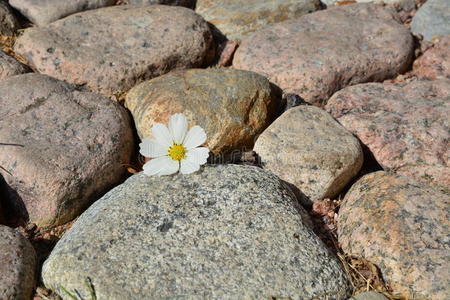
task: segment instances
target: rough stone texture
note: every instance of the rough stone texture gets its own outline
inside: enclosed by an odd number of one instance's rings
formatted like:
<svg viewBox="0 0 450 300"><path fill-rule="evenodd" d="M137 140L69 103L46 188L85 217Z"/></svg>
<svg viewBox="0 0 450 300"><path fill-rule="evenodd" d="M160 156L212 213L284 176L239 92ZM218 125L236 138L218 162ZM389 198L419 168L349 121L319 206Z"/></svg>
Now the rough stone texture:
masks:
<svg viewBox="0 0 450 300"><path fill-rule="evenodd" d="M76 289L86 296L85 278L91 277L98 299L147 299L151 298L172 299L176 298L197 299L269 299L273 297L291 297L295 299L310 299L315 295L330 293L329 299L345 299L349 285L339 264L305 222L308 218L304 210L295 202L293 195L276 176L259 168L239 165L204 166L200 172L187 176L180 175L160 177L148 177L141 173L134 175L123 184L109 192L86 211L58 243L44 265L42 274L45 285L63 294L59 287L63 286L70 290Z"/></svg>
<svg viewBox="0 0 450 300"><path fill-rule="evenodd" d="M61 224L77 216L93 199L106 191L121 180L125 170L121 164L128 163L134 147L132 131L127 113L119 105L107 98L93 93L78 91L71 85L40 74L25 74L8 78L0 81L0 142L23 145L3 147L0 152L0 165L10 172L0 171L9 185L9 200L21 214L27 215L31 222L41 227Z"/></svg>
<svg viewBox="0 0 450 300"><path fill-rule="evenodd" d="M416 81L408 83L386 84L370 83L349 87L337 93L330 99L326 108L342 125L354 133L370 150L378 162L384 169L415 178L447 190L450 185L450 171L449 164L450 150L449 146L450 134L448 117L450 113L450 81L445 80L437 81Z"/></svg>
<svg viewBox="0 0 450 300"><path fill-rule="evenodd" d="M119 92L126 91L141 81L155 77L174 69L190 68L204 65L210 56L212 47L212 38L207 23L190 9L182 7L159 5L152 5L147 7L125 6L117 6L88 11L67 17L44 27L28 29L16 42L15 51L27 58L34 67L40 72L71 83L83 85L96 92L109 96Z"/></svg>
<svg viewBox="0 0 450 300"><path fill-rule="evenodd" d="M339 214L338 227L339 242L345 252L363 257L378 265L385 280L394 289L394 293L400 293L409 298L444 299L450 299L450 257L449 253L450 235L450 197L416 181L410 178L391 174L382 171L366 175L357 182L349 191L342 202Z"/></svg>
<svg viewBox="0 0 450 300"><path fill-rule="evenodd" d="M243 147L252 148L255 136L263 131L271 122L282 105L277 90L273 88L267 79L258 74L246 71L229 69L193 69L191 70L173 72L138 85L127 94L125 105L129 108L133 116L139 136L143 138L152 136L151 129L155 122L167 123L171 115L175 113L184 113L192 125L198 125L205 129L208 138L206 144L213 153L228 152L235 150L244 150Z"/></svg>
<svg viewBox="0 0 450 300"><path fill-rule="evenodd" d="M4 300L15 299L19 300L24 299L30 299L31 297L35 282L36 256L34 249L27 239L22 236L18 231L0 224L0 299L6 299Z"/></svg>
<svg viewBox="0 0 450 300"><path fill-rule="evenodd" d="M450 34L450 1L446 0L428 0L424 5L420 7L415 15L412 20L411 25L411 32L418 33L422 34L425 40L432 40L434 36L444 36Z"/></svg>
<svg viewBox="0 0 450 300"><path fill-rule="evenodd" d="M296 186L308 198L307 202L336 196L359 171L363 162L363 153L359 141L347 130L340 125L325 111L317 107L301 105L288 110L265 130L256 141L254 149L261 158L264 168L268 169L284 180Z"/></svg>
<svg viewBox="0 0 450 300"><path fill-rule="evenodd" d="M31 71L28 67L17 61L17 60L0 50L0 80L9 77L20 74L26 73Z"/></svg>
<svg viewBox="0 0 450 300"><path fill-rule="evenodd" d="M349 0L321 0L322 3L328 6L339 5L344 5L350 3L375 3L380 4L378 3L393 4L401 4L401 5L406 2L414 2L414 0ZM412 4L408 4L409 7Z"/></svg>
<svg viewBox="0 0 450 300"><path fill-rule="evenodd" d="M195 8L196 0L127 0L128 5L129 4L136 5L152 5L156 4L167 5L182 6L191 8Z"/></svg>
<svg viewBox="0 0 450 300"><path fill-rule="evenodd" d="M249 0L228 0L224 1L208 0L197 0L196 11L217 28L223 34L229 39L234 40L242 40L250 33L260 29L270 24L298 18L303 15L316 11L320 8L320 0L277 0L271 1Z"/></svg>
<svg viewBox="0 0 450 300"><path fill-rule="evenodd" d="M118 0L72 0L68 1L54 0L9 0L10 5L17 9L32 22L40 26L45 25L69 15L79 12L103 7L112 5Z"/></svg>
<svg viewBox="0 0 450 300"><path fill-rule="evenodd" d="M414 62L413 67L414 73L420 76L423 76L435 80L433 79L445 78L450 79L450 34L444 37L436 44L430 49L426 51L423 55Z"/></svg>
<svg viewBox="0 0 450 300"><path fill-rule="evenodd" d="M7 3L2 0L0 0L0 35L11 36L15 35L17 29L19 29L19 24L11 9L10 8Z"/></svg>
<svg viewBox="0 0 450 300"><path fill-rule="evenodd" d="M367 292L364 292L351 297L349 300L390 300L383 295L383 294L375 292L376 291L371 291Z"/></svg>
<svg viewBox="0 0 450 300"><path fill-rule="evenodd" d="M409 66L412 57L413 41L410 33L404 26L398 23L393 12L386 8L372 4L353 4L333 8L309 14L297 19L275 24L253 34L243 42L235 54L233 64L235 68L258 72L266 76L286 93L296 93L309 102L316 105L324 105L327 99L336 91L346 86L369 81L379 81L393 76L406 70Z"/></svg>

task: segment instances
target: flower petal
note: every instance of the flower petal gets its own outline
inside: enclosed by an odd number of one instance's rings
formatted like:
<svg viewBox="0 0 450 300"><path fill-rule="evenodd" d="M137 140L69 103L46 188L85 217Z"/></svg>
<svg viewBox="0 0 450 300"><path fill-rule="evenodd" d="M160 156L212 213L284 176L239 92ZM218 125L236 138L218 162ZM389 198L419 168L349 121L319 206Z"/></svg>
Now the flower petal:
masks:
<svg viewBox="0 0 450 300"><path fill-rule="evenodd" d="M182 159L180 163L181 167L180 168L180 172L183 174L190 174L199 170L200 169L200 165L185 159Z"/></svg>
<svg viewBox="0 0 450 300"><path fill-rule="evenodd" d="M186 157L185 160L187 160L193 163L201 165L206 163L209 156L209 149L205 147L201 147L197 148L191 149L186 153Z"/></svg>
<svg viewBox="0 0 450 300"><path fill-rule="evenodd" d="M152 128L152 131L153 135L157 142L168 149L171 145L172 147L173 141L171 135L167 127L164 125L160 123L155 123Z"/></svg>
<svg viewBox="0 0 450 300"><path fill-rule="evenodd" d="M178 113L171 116L168 126L170 132L172 136L172 138L174 142L179 144L183 143L183 141L186 135L188 123L186 117L182 114Z"/></svg>
<svg viewBox="0 0 450 300"><path fill-rule="evenodd" d="M197 125L192 127L189 131L186 136L183 144L188 150L199 146L205 142L207 137L205 132L204 129Z"/></svg>
<svg viewBox="0 0 450 300"><path fill-rule="evenodd" d="M146 157L153 158L160 157L166 155L167 155L168 148L163 146L154 139L153 139L146 138L141 141L143 142L139 144L140 150L139 149L140 154Z"/></svg>
<svg viewBox="0 0 450 300"><path fill-rule="evenodd" d="M171 159L167 156L163 156L151 160L144 164L143 169L144 174L151 176L154 175L167 175L172 174L178 171L179 167L179 162Z"/></svg>

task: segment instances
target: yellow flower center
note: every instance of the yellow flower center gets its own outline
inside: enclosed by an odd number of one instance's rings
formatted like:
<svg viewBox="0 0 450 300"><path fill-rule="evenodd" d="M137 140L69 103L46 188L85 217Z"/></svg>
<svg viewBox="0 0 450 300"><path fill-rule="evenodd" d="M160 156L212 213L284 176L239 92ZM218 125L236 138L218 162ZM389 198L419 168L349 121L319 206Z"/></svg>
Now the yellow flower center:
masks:
<svg viewBox="0 0 450 300"><path fill-rule="evenodd" d="M185 156L186 152L187 152L185 147L181 144L174 143L169 149L168 152L168 156L174 160L179 161L181 161Z"/></svg>

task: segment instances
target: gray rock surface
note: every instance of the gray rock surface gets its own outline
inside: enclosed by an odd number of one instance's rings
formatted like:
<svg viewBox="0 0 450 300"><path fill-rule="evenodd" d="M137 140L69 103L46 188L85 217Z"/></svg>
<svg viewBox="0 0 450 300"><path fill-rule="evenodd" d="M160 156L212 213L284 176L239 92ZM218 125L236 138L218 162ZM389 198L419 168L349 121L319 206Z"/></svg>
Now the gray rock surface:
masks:
<svg viewBox="0 0 450 300"><path fill-rule="evenodd" d="M63 295L60 285L71 291L76 289L87 298L88 292L84 282L87 277L91 278L98 299L175 299L267 299L273 297L300 299L309 299L316 295L328 294L330 299L346 299L349 284L341 267L306 223L308 218L303 209L294 203L294 197L278 178L269 172L255 167L232 165L204 166L199 172L188 176L148 177L141 173L134 175L121 185L112 190L88 209L58 243L44 265L42 275L45 285Z"/></svg>
<svg viewBox="0 0 450 300"><path fill-rule="evenodd" d="M79 12L103 7L112 5L118 0L72 0L68 1L56 0L9 0L10 5L18 10L32 22L40 26L45 25L69 15Z"/></svg>
<svg viewBox="0 0 450 300"><path fill-rule="evenodd" d="M207 23L190 9L175 6L155 5L140 7L123 5L110 7L84 12L64 18L44 27L27 29L15 44L15 51L23 56L41 73L79 85L85 85L91 90L109 96L124 92L140 82L166 73L173 69L182 69L203 66L213 55L212 38Z"/></svg>
<svg viewBox="0 0 450 300"><path fill-rule="evenodd" d="M217 28L224 35L231 40L240 40L245 39L248 34L264 27L270 24L281 22L286 20L299 18L301 16L315 11L320 8L320 0L273 0L269 1L251 0L228 0L224 1L208 0L197 0L196 11Z"/></svg>
<svg viewBox="0 0 450 300"><path fill-rule="evenodd" d="M191 8L195 8L196 0L127 0L126 3L134 5L152 5L156 4L167 5L182 6Z"/></svg>
<svg viewBox="0 0 450 300"><path fill-rule="evenodd" d="M450 34L450 1L446 0L428 0L424 5L420 7L415 15L412 20L411 25L411 32L422 34L425 40L432 40L434 36L444 36Z"/></svg>
<svg viewBox="0 0 450 300"><path fill-rule="evenodd" d="M392 10L373 4L350 4L308 14L296 19L279 23L269 26L250 35L240 46L234 55L233 66L238 69L250 70L264 75L271 81L278 85L284 92L297 94L308 102L318 106L323 106L331 95L341 88L363 82L378 81L395 76L399 73L406 71L410 65L413 53L413 39L408 29L397 21L396 15Z"/></svg>
<svg viewBox="0 0 450 300"><path fill-rule="evenodd" d="M8 172L0 170L9 186L9 200L19 213L40 227L52 226L64 223L75 217L98 196L120 182L125 172L123 164L128 164L133 151L133 135L129 118L125 110L116 103L105 97L94 93L79 91L73 86L45 75L30 73L11 77L0 81L1 104L0 109L0 142L18 145L2 147L0 153L0 163Z"/></svg>
<svg viewBox="0 0 450 300"><path fill-rule="evenodd" d="M273 172L282 179L294 185L305 195L304 204L309 204L313 201L336 196L359 171L363 162L363 153L359 142L352 134L333 119L328 113L321 109L313 106L301 105L288 110L271 124L257 139L254 149L260 156L264 167Z"/></svg>
<svg viewBox="0 0 450 300"><path fill-rule="evenodd" d="M374 291L370 291L368 292L364 292L351 297L349 300L390 300L382 294Z"/></svg>
<svg viewBox="0 0 450 300"><path fill-rule="evenodd" d="M14 58L5 53L1 50L0 51L0 80L4 79L5 78L24 73L31 72L31 69L25 65L19 62Z"/></svg>
<svg viewBox="0 0 450 300"><path fill-rule="evenodd" d="M367 174L356 182L347 193L341 204L338 221L338 231L339 243L346 253L367 259L378 266L384 279L393 290L393 294L398 294L407 299L450 299L450 257L449 253L450 235L450 196L434 189L411 178L380 171L373 173Z"/></svg>
<svg viewBox="0 0 450 300"><path fill-rule="evenodd" d="M36 255L32 246L26 238L24 237L16 230L0 224L0 299L10 300L9 299L19 300L31 298L35 282L36 264Z"/></svg>
<svg viewBox="0 0 450 300"><path fill-rule="evenodd" d="M17 19L13 13L10 7L5 1L1 0L0 1L0 35L12 36L15 35L17 29L19 29L19 23Z"/></svg>

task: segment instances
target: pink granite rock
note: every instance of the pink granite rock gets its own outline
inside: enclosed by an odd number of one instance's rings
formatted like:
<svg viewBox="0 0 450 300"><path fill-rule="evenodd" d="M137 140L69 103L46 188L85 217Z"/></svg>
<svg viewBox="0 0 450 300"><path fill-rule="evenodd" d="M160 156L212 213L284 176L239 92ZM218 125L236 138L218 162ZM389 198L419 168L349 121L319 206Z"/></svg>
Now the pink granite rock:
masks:
<svg viewBox="0 0 450 300"><path fill-rule="evenodd" d="M235 53L233 64L235 68L249 70L263 74L280 87L287 93L294 93L299 95L308 102L322 107L331 95L336 91L344 87L362 82L375 81L380 81L405 71L409 67L413 52L413 41L408 29L399 23L394 12L386 8L372 4L353 4L333 8L305 15L297 19L276 24L256 32L244 41Z"/></svg>
<svg viewBox="0 0 450 300"><path fill-rule="evenodd" d="M26 73L31 71L28 67L17 61L17 60L0 50L0 80L15 75Z"/></svg>
<svg viewBox="0 0 450 300"><path fill-rule="evenodd" d="M383 277L393 289L395 294L400 294L409 299L450 299L450 257L449 253L450 235L450 197L410 178L379 171L365 176L355 183L343 199L339 213L338 226L339 242L345 252L354 255L361 256L374 263L379 267Z"/></svg>
<svg viewBox="0 0 450 300"><path fill-rule="evenodd" d="M93 91L109 96L129 89L139 82L164 74L173 69L181 69L202 66L213 57L212 37L207 23L190 9L175 6L155 5L140 7L126 5L109 7L75 14L50 24L44 27L27 29L23 35L16 42L15 51L28 59L30 63L40 72L78 85L85 85Z"/></svg>
<svg viewBox="0 0 450 300"><path fill-rule="evenodd" d="M30 299L31 297L35 282L36 264L37 261L35 252L30 242L17 231L4 225L0 225L0 299Z"/></svg>
<svg viewBox="0 0 450 300"><path fill-rule="evenodd" d="M9 187L8 195L10 204L15 210L40 227L46 227L61 224L74 218L96 198L122 180L125 170L122 164L128 164L133 151L133 135L128 115L123 108L106 97L88 92L79 91L71 85L44 75L34 73L15 76L0 81L0 142L18 145L2 147L0 153L0 164L8 171L0 170Z"/></svg>
<svg viewBox="0 0 450 300"><path fill-rule="evenodd" d="M417 75L426 77L430 79L446 78L450 80L450 35L448 35L443 38L433 47L425 52L422 56L415 61L413 65L413 70Z"/></svg>
<svg viewBox="0 0 450 300"><path fill-rule="evenodd" d="M450 151L449 144L450 136L448 116L450 115L450 81L445 80L437 81L414 81L409 83L387 84L371 83L348 87L336 93L329 101L326 108L341 124L356 135L370 150L376 159L384 169L415 178L447 190L450 185L450 170L449 163Z"/></svg>

